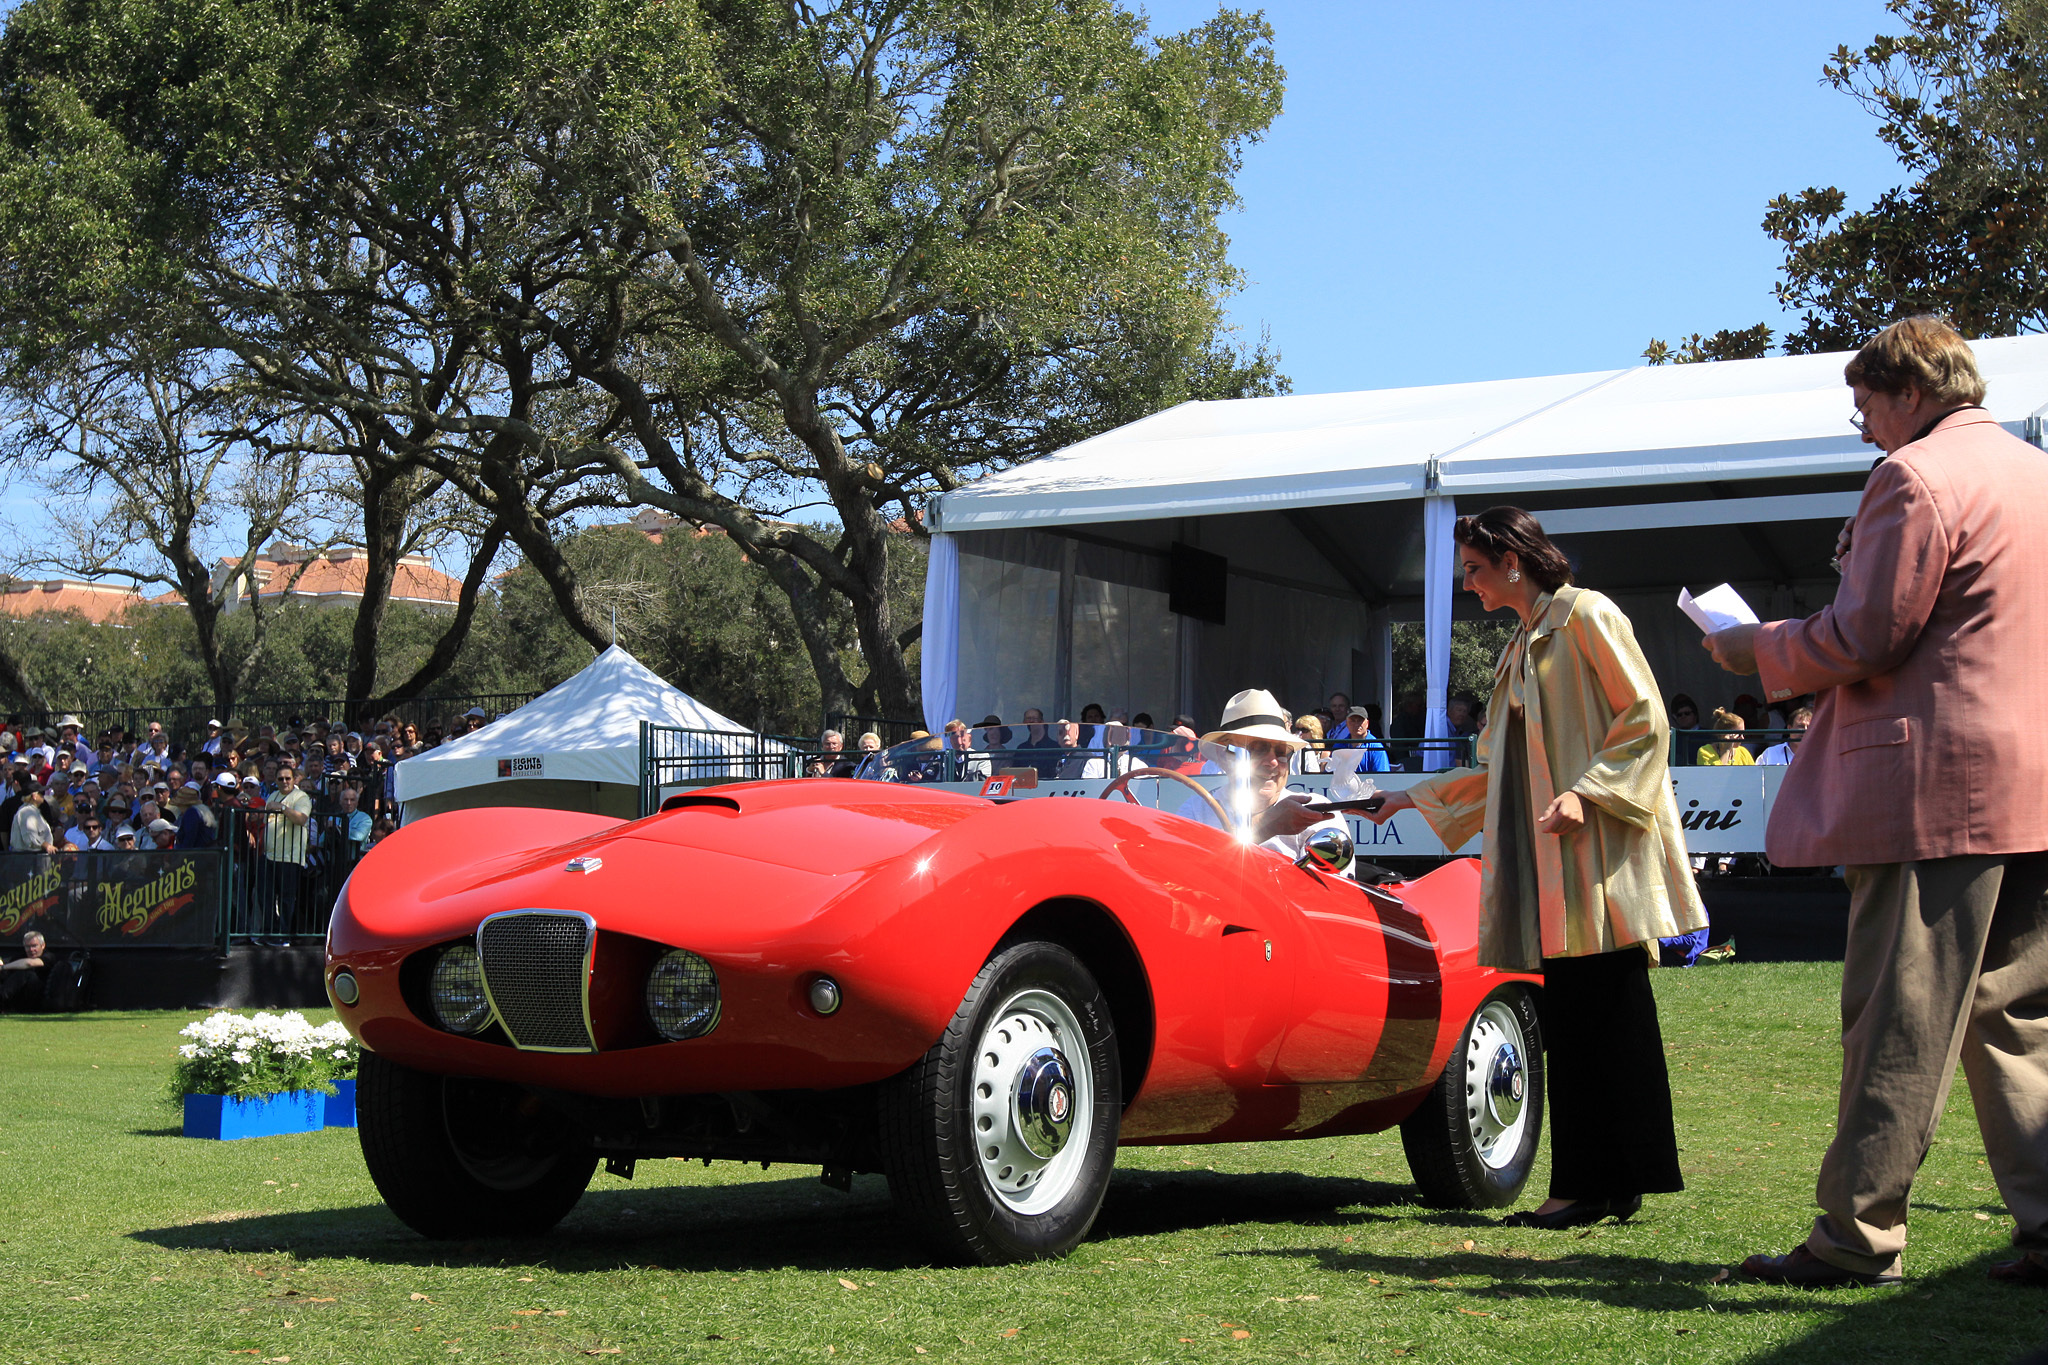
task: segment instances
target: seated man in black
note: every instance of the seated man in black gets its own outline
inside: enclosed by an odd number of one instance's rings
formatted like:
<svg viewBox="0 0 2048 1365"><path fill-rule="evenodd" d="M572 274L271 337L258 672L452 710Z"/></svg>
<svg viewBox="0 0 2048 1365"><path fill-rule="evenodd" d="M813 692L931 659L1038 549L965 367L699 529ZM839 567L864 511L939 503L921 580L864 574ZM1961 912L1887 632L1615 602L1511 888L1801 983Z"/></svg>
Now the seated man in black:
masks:
<svg viewBox="0 0 2048 1365"><path fill-rule="evenodd" d="M1026 724L1027 738L1017 746L1017 761L1019 766L1030 766L1036 770L1041 781L1051 779L1057 774L1064 759L1058 751L1063 747L1060 740L1045 723L1043 712L1036 707L1025 710L1023 718ZM1023 751L1049 751L1051 753L1026 753Z"/></svg>
<svg viewBox="0 0 2048 1365"><path fill-rule="evenodd" d="M40 1005L48 969L46 940L40 932L32 929L23 934L21 958L0 963L0 1011L26 1011L35 1009Z"/></svg>

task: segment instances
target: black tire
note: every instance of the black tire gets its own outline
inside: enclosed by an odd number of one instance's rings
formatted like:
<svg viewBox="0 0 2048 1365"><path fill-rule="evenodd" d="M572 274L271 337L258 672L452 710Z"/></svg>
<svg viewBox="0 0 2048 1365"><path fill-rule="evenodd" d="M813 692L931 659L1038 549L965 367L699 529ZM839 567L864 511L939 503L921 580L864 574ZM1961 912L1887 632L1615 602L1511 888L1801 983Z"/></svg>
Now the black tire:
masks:
<svg viewBox="0 0 2048 1365"><path fill-rule="evenodd" d="M1507 1206L1516 1200L1527 1181L1541 1137L1544 1098L1542 1039L1533 992L1520 984L1504 986L1492 993L1469 1021L1443 1072L1422 1105L1400 1124L1405 1155L1424 1202L1435 1207L1473 1209ZM1499 1108L1489 1108L1489 1065L1505 1065L1500 1049L1503 1042L1518 1053L1520 1126L1500 1128L1482 1149L1482 1133L1498 1124Z"/></svg>
<svg viewBox="0 0 2048 1365"><path fill-rule="evenodd" d="M387 1205L405 1223L428 1238L445 1239L539 1234L553 1227L577 1202L592 1177L597 1157L576 1149L572 1136L558 1120L526 1101L522 1090L502 1083L444 1078L404 1067L366 1051L361 1056L358 1084L358 1132L368 1172Z"/></svg>
<svg viewBox="0 0 2048 1365"><path fill-rule="evenodd" d="M888 1084L881 1105L882 1153L892 1196L905 1218L949 1259L995 1265L1064 1255L1087 1236L1099 1211L1113 1168L1122 1111L1121 1077L1111 1013L1093 976L1071 951L1054 943L1026 942L1000 949L978 974L939 1040L920 1061ZM1068 1123L1077 1127L1086 1113L1086 1133L1070 1128L1042 1169L1028 1169L1040 1156L1025 1144L1052 1145L1036 1120L1058 1113L1052 1090L1066 1084ZM1087 1054L1083 1065L1056 1016L1063 1007ZM996 1108L1015 1117L1009 1126L981 1127ZM1048 1049L1058 1053L1063 1073L1041 1059ZM1004 1179L1034 1182L1005 1192L997 1186ZM1013 1036L1003 1030L1022 1016Z"/></svg>

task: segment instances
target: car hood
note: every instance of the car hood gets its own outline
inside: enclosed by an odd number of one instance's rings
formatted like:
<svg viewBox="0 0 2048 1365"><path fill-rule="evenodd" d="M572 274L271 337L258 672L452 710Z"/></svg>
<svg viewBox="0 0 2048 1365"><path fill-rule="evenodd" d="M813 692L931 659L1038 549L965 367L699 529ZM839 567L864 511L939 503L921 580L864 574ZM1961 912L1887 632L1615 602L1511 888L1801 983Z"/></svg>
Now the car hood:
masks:
<svg viewBox="0 0 2048 1365"><path fill-rule="evenodd" d="M692 944L704 951L737 950L812 919L874 872L991 805L976 798L889 784L819 779L716 787L675 799L668 810L638 821L616 822L584 814L516 808L472 809L428 817L387 838L358 865L348 889L353 924L374 938L424 941L467 934L484 915L517 907L589 912L607 929L665 941L687 923Z"/></svg>

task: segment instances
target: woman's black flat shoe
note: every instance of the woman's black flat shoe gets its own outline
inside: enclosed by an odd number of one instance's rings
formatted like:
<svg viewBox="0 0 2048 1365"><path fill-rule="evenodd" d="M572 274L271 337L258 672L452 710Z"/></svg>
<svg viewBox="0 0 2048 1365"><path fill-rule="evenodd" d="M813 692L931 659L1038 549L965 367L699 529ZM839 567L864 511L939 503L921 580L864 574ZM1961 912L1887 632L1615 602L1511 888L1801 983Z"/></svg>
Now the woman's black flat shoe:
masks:
<svg viewBox="0 0 2048 1365"><path fill-rule="evenodd" d="M1623 1222L1640 1210L1642 1201L1640 1195L1622 1199L1579 1200L1563 1208L1547 1214L1525 1211L1512 1214L1501 1220L1501 1226L1557 1230L1596 1223L1610 1216Z"/></svg>

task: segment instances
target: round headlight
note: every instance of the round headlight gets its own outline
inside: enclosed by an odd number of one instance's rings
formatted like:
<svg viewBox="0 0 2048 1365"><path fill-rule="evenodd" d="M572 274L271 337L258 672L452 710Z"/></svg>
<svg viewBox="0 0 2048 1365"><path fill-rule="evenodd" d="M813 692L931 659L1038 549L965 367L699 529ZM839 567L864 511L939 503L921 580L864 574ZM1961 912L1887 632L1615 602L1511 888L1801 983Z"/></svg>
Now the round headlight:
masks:
<svg viewBox="0 0 2048 1365"><path fill-rule="evenodd" d="M649 1020L663 1037L673 1041L702 1036L716 1027L720 1012L719 984L710 963L692 952L674 949L659 959L650 973L644 993Z"/></svg>
<svg viewBox="0 0 2048 1365"><path fill-rule="evenodd" d="M484 987L479 957L474 946L466 943L453 946L442 953L433 970L430 983L430 999L440 1026L451 1032L467 1035L480 1032L489 1022L491 1011Z"/></svg>
<svg viewBox="0 0 2048 1365"><path fill-rule="evenodd" d="M812 1008L821 1016L829 1016L837 1012L842 1002L842 993L837 983L829 977L819 976L812 981L808 990L808 998Z"/></svg>

